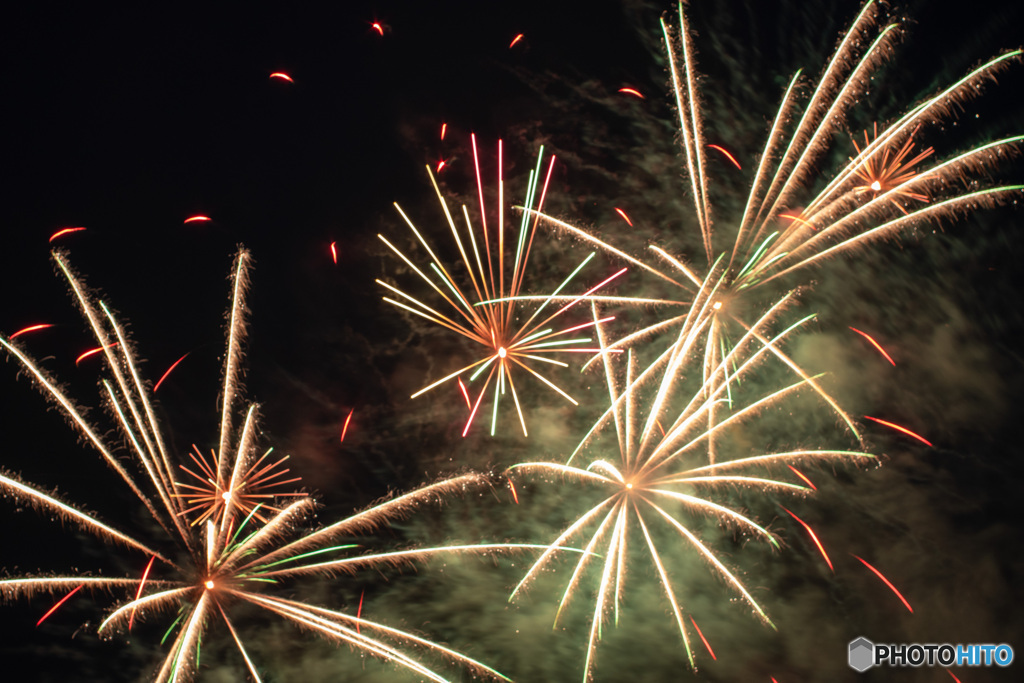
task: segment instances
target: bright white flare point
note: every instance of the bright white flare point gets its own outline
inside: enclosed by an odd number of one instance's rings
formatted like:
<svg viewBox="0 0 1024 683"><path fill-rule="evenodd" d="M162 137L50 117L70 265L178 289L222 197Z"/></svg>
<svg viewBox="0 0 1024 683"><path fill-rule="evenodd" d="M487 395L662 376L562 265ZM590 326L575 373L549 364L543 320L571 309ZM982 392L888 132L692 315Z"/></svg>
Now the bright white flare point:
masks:
<svg viewBox="0 0 1024 683"><path fill-rule="evenodd" d="M877 192L881 190L881 185L880 181L876 180L871 183L870 187L873 191Z"/></svg>
<svg viewBox="0 0 1024 683"><path fill-rule="evenodd" d="M208 590L213 590L215 585L213 581L211 580L207 580L204 584L205 588Z"/></svg>
<svg viewBox="0 0 1024 683"><path fill-rule="evenodd" d="M229 492L223 492L221 495L222 499L226 502L230 501L233 495Z"/></svg>
<svg viewBox="0 0 1024 683"><path fill-rule="evenodd" d="M500 347L498 350L498 356L503 359L507 357L507 351L504 347Z"/></svg>
<svg viewBox="0 0 1024 683"><path fill-rule="evenodd" d="M720 310L722 306L722 304L719 300L712 305L713 310Z"/></svg>

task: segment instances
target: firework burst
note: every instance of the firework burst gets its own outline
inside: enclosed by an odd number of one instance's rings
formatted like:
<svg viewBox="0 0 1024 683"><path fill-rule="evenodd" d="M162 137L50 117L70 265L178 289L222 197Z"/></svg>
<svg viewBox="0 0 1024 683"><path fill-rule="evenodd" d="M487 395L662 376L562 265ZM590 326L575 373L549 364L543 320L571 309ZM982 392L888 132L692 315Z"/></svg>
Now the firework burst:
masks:
<svg viewBox="0 0 1024 683"><path fill-rule="evenodd" d="M525 205L530 211L522 213L513 255L507 254L505 217L502 142L498 143L497 224L488 229L487 212L475 136L471 136L480 208L480 236L478 240L467 206L462 207L470 248L469 252L429 165L427 171L455 241L471 286L469 295L435 253L411 220L396 203L396 208L430 258L432 277L414 264L406 255L384 237L378 237L440 297L455 314L445 314L383 281L376 282L404 301L384 297L385 301L460 335L483 347L483 354L471 363L429 384L412 395L414 399L445 383L467 375L470 383L484 375L483 385L471 405L463 436L467 433L489 388L493 386L491 434L495 432L499 403L507 388L512 397L524 435L528 433L512 370L522 370L575 405L578 401L530 365L539 363L568 368L568 363L551 358L551 354L574 353L594 354L597 349L580 346L591 341L588 337L573 337L573 333L608 322L611 318L569 327L558 327L556 321L573 306L625 272L620 270L579 296L560 298L560 293L593 257L587 257L550 296L539 297L541 303L530 310L524 310L522 291L535 232L540 219L529 212L541 213L555 159L551 158L541 186L543 146L538 156L537 167L530 172ZM563 301L549 312L548 307L553 301Z"/></svg>
<svg viewBox="0 0 1024 683"><path fill-rule="evenodd" d="M234 427L238 411L241 346L246 327L244 297L251 256L242 250L234 266L227 350L224 363L219 445L209 460L191 455L200 472L188 471L201 485L177 483L161 425L157 420L148 383L141 376L134 351L119 322L104 303L93 299L60 253L54 257L103 352L112 379L102 380L103 389L117 428L132 457L125 462L65 393L30 357L8 339L0 337L1 344L133 492L164 531L166 537L145 542L9 472L0 472L0 490L4 495L71 524L103 540L150 558L143 575L109 578L80 575L33 575L0 579L0 595L5 599L88 589L123 596L98 627L105 637L158 613L176 614L165 638L177 631L156 677L158 681L189 681L198 670L201 640L215 622L222 621L242 657L249 675L258 682L260 675L229 615L237 602L256 605L326 639L341 642L441 683L447 679L406 651L419 650L486 676L504 678L485 665L416 635L340 611L274 595L267 589L290 579L400 566L440 552L492 552L524 545L439 546L373 553L362 552L351 541L418 507L486 483L481 475L468 474L437 482L379 504L314 532L301 524L312 516L316 503L306 495L268 490L283 484L280 461L265 463L268 454L256 458L256 406L249 406L240 430ZM295 498L286 504L277 501L282 495Z"/></svg>
<svg viewBox="0 0 1024 683"><path fill-rule="evenodd" d="M946 219L1022 197L1024 185L990 185L983 178L1002 161L1017 153L1024 137L1019 135L982 144L928 166L934 155L930 146L911 158L916 139L957 110L1011 63L1020 61L1021 50L1011 51L989 60L892 121L878 127L862 148L854 139L852 155L815 194L823 158L847 137L840 135L853 109L868 91L873 75L891 58L902 27L884 23L879 3L870 1L864 5L804 102L800 98L801 74L792 77L775 116L751 182L742 215L718 228L709 191L710 175L705 136L693 37L683 5L679 5L678 28L662 25L677 110L684 162L702 245L704 267L689 265L657 244L649 246L658 261L640 260L579 227L546 215L544 222L574 235L683 290L682 301L646 300L641 303L678 308L696 305L696 295L707 282L714 283L715 301L705 312L709 318L706 367L714 366L735 339L749 329L739 312L755 291L776 280L792 288L791 276L830 257L849 252L931 221ZM609 348L621 349L684 324L687 314L665 315L660 321L615 341ZM841 417L856 435L854 422L820 386L811 386ZM809 376L780 351L775 356L804 380Z"/></svg>
<svg viewBox="0 0 1024 683"><path fill-rule="evenodd" d="M678 574L655 538L670 538L674 548L680 541L699 556L764 623L775 626L739 575L729 567L698 530L702 519L709 517L779 548L775 535L726 497L735 488L769 496L803 496L812 491L791 476L796 463L867 463L875 457L864 452L822 449L739 455L708 464L710 443L808 385L807 379L745 401L728 394L728 387L748 377L773 345L780 345L804 320L773 336L768 330L792 297L787 295L766 311L704 377L703 384L686 400L685 380L694 362L702 364L701 328L711 323L695 308L683 323L679 340L664 353L665 362L657 373L650 367L640 372L632 354L627 355L625 373L615 369L611 354L601 353L611 406L565 463L533 462L512 466L512 475L543 475L591 485L597 492L598 502L565 528L527 572L509 599L514 599L550 565L556 551L576 542L586 542L559 603L555 624L580 587L591 566L599 576L589 630L583 680L589 680L595 665L595 652L610 611L618 622L620 603L626 589L627 563L638 555L626 548L639 546L655 568L661 590L682 639L691 667L696 664L686 619L685 596L680 592ZM613 422L617 438L617 457L607 457L604 449L585 466L574 464L596 441L606 422ZM716 403L734 403L732 414L722 421L708 421ZM657 374L651 391L643 392L645 374ZM597 331L602 350L609 350L603 331Z"/></svg>

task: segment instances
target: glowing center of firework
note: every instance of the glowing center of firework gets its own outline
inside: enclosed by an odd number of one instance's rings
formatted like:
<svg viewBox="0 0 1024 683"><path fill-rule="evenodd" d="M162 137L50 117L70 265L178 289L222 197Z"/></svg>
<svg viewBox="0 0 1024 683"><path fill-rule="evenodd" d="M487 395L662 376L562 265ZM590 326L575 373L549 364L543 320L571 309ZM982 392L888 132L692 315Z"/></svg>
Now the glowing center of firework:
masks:
<svg viewBox="0 0 1024 683"><path fill-rule="evenodd" d="M507 351L504 347L500 347L498 350L498 356L503 359L507 357Z"/></svg>
<svg viewBox="0 0 1024 683"><path fill-rule="evenodd" d="M225 492L220 495L225 502L225 503L229 502L231 500L232 496L231 492Z"/></svg>
<svg viewBox="0 0 1024 683"><path fill-rule="evenodd" d="M722 302L718 301L717 301L713 303L712 308L715 310L720 310L722 306Z"/></svg>
<svg viewBox="0 0 1024 683"><path fill-rule="evenodd" d="M881 187L881 185L880 181L876 180L870 184L871 191L872 190L876 192L880 191Z"/></svg>
<svg viewBox="0 0 1024 683"><path fill-rule="evenodd" d="M213 590L215 585L213 580L208 580L204 582L204 585L207 590Z"/></svg>
<svg viewBox="0 0 1024 683"><path fill-rule="evenodd" d="M626 488L630 490L633 488L633 484L631 482L626 484Z"/></svg>

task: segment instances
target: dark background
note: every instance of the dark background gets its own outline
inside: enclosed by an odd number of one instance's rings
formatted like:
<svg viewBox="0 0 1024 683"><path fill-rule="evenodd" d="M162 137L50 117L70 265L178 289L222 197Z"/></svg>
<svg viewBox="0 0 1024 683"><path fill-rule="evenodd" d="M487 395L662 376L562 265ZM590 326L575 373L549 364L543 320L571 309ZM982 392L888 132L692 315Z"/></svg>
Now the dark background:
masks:
<svg viewBox="0 0 1024 683"><path fill-rule="evenodd" d="M531 438L518 437L512 412L495 440L481 428L462 441L458 394L406 398L458 360L460 346L382 303L374 278L408 275L375 237L379 231L408 245L408 232L390 204L396 200L437 244L449 239L422 166L448 160L442 179L450 193L472 200L470 130L491 169L496 138L504 138L509 197L518 200L541 141L559 156L548 208L638 254L652 240L697 259L699 242L682 176L657 17L672 5L604 2L434 3L344 2L327 11L255 4L224 7L148 4L129 9L28 3L7 10L0 31L6 123L0 257L0 328L6 335L31 323L55 323L22 344L85 405L97 406L98 363L73 359L92 344L48 259L48 236L68 225L88 228L59 240L75 267L128 322L151 381L188 351L158 396L176 450L215 441L227 274L238 243L254 253L246 395L261 404L266 438L325 503L319 519L329 521L387 495L468 467L487 470L527 459L564 459L587 415L603 402L599 380L558 377L584 399L578 414L543 387L525 393ZM844 660L845 643L860 635L882 642L1024 642L1019 609L1021 460L1022 309L1015 274L1022 252L1019 208L1006 207L925 229L817 269L803 305L820 317L796 351L807 364L830 371L836 390L855 413L883 416L927 435L934 449L868 425L871 451L886 456L879 470L846 472L801 506L838 564L833 576L790 521L787 552L734 555L780 629L777 634L759 625L698 562L693 565L691 609L720 658L711 662L696 644L705 680L855 680ZM709 140L735 152L745 171L718 164L712 194L722 223L738 213L771 114L793 70L816 77L858 3L816 0L798 3L692 3ZM387 582L374 575L292 588L301 597L350 607L365 588L373 615L446 641L521 681L580 678L587 600L565 630L549 635L558 585L513 609L504 600L523 566L454 559ZM1017 3L983 0L962 7L923 1L898 7L911 17L904 42L848 125L852 132L889 120L975 64L1022 42ZM77 596L38 630L33 624L54 600L44 595L2 608L0 662L20 680L132 680L148 678L164 626L106 644L92 637L108 598ZM138 533L148 533L131 498L8 362L2 387L3 467ZM39 571L138 573L146 559L102 546L9 504L1 517L0 563L10 575ZM256 615L243 615L239 625L270 680L404 680L411 677ZM596 680L681 680L688 676L667 609L651 586L634 594L631 617L602 644ZM543 544L559 526L556 503L511 508L500 485L477 512L472 499L399 527L383 543L519 539ZM1018 65L926 139L943 158L973 142L1021 133L1021 69ZM538 249L535 289L551 288L587 251L555 238ZM203 652L203 680L241 680L241 665L216 628ZM835 424L781 416L773 429L795 443ZM867 558L893 579L916 608L912 616L849 553ZM952 681L945 671L924 669L866 674L864 680ZM898 361L893 370L846 327L874 331ZM963 683L1014 679L1011 671L956 671ZM632 272L619 293L642 294L649 281ZM994 176L1021 181L1019 164L1000 167ZM355 409L346 443L337 442L341 421ZM626 232L615 206L626 209L638 229ZM645 101L617 93L624 85L642 90ZM295 83L267 79L274 70L288 72ZM213 222L182 224L193 214L209 215Z"/></svg>

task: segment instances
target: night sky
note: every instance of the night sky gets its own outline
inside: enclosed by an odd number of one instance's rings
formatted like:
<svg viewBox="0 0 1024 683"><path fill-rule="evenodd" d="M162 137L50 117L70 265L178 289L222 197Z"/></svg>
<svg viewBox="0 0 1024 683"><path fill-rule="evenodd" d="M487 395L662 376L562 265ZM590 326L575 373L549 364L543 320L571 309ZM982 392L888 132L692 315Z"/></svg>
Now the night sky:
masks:
<svg viewBox="0 0 1024 683"><path fill-rule="evenodd" d="M186 352L190 354L158 392L162 421L176 453L215 443L229 269L238 244L254 254L244 394L261 405L263 443L291 456L291 467L323 504L317 519L325 524L387 495L469 469L496 472L523 460L563 460L607 401L599 375L567 369L556 378L582 401L578 411L536 382L523 390L530 437L524 439L510 410L491 439L483 422L462 440L465 408L452 386L413 401L409 394L458 366L468 346L382 302L377 277L423 292L376 236L380 232L417 255L393 201L445 252L451 240L423 166L447 161L439 180L454 203L476 201L468 134L475 131L485 167L494 170L496 142L503 138L508 205L520 201L540 143L558 157L546 209L638 255L653 241L696 262L703 258L679 150L658 21L671 2L340 2L320 11L252 2L232 8L144 3L119 11L88 4L25 3L7 10L0 30L5 120L0 333L52 322L21 344L111 431L98 396L99 358L74 365L78 354L94 345L48 255L51 245L65 250L74 268L127 323L151 382ZM765 628L696 560L686 578L690 608L719 658L713 662L697 643L701 681L951 681L941 668L855 674L846 666L846 643L861 635L880 642L1008 643L1024 654L1019 578L1024 569L1022 426L1024 309L1015 273L1024 254L1021 207L1008 206L921 228L811 271L798 310L819 315L793 350L855 414L883 416L926 435L934 447L867 425L868 450L882 456L881 468L818 471L819 494L797 503L837 562L834 575L791 520L774 520L788 547L780 554L737 541L728 557L754 587L780 631ZM550 627L569 566L515 607L505 603L528 558L433 561L414 573L380 573L291 586L290 595L350 609L364 591L372 618L435 637L520 681L580 680L589 602L583 596L558 632ZM712 156L712 197L723 224L738 217L774 108L796 68L815 78L859 5L846 0L694 2L692 9L708 139L735 152L743 172ZM1024 8L1008 0L979 0L952 11L950 4L920 0L890 9L893 17L909 16L907 34L846 126L851 133L888 121L990 56L1021 45ZM55 599L44 595L0 608L0 667L15 680L146 681L161 658L162 617L126 639L99 642L94 631L111 599L78 595L39 629L33 625ZM2 467L142 536L150 533L131 495L8 359L0 370ZM497 475L494 490L415 517L368 541L376 547L479 541L550 542L571 517L572 495L539 481L516 507ZM597 681L690 681L677 631L647 568L637 568L627 613L598 650ZM10 576L39 571L138 575L147 558L106 546L7 501L0 508L0 565ZM254 613L237 623L267 681L403 681L417 678ZM1024 133L1024 69L1018 63L924 139L942 159L981 141ZM591 250L551 231L540 231L528 289L547 293ZM831 413L766 415L762 449L810 445L841 432ZM243 680L242 662L216 627L204 644L200 681ZM912 615L851 553L882 567L915 606ZM963 683L1017 679L1018 662L1009 671L957 670ZM848 328L870 329L895 357L893 368ZM614 292L643 296L654 284L633 270ZM994 168L992 182L1022 183L1024 163ZM851 152L844 138L822 165L820 181ZM622 263L602 255L587 282L592 284ZM88 228L48 244L49 235L70 225ZM337 436L349 410L355 414L344 444ZM614 208L626 210L637 227L629 230ZM624 86L641 90L644 100L617 92ZM200 213L213 221L183 224Z"/></svg>

